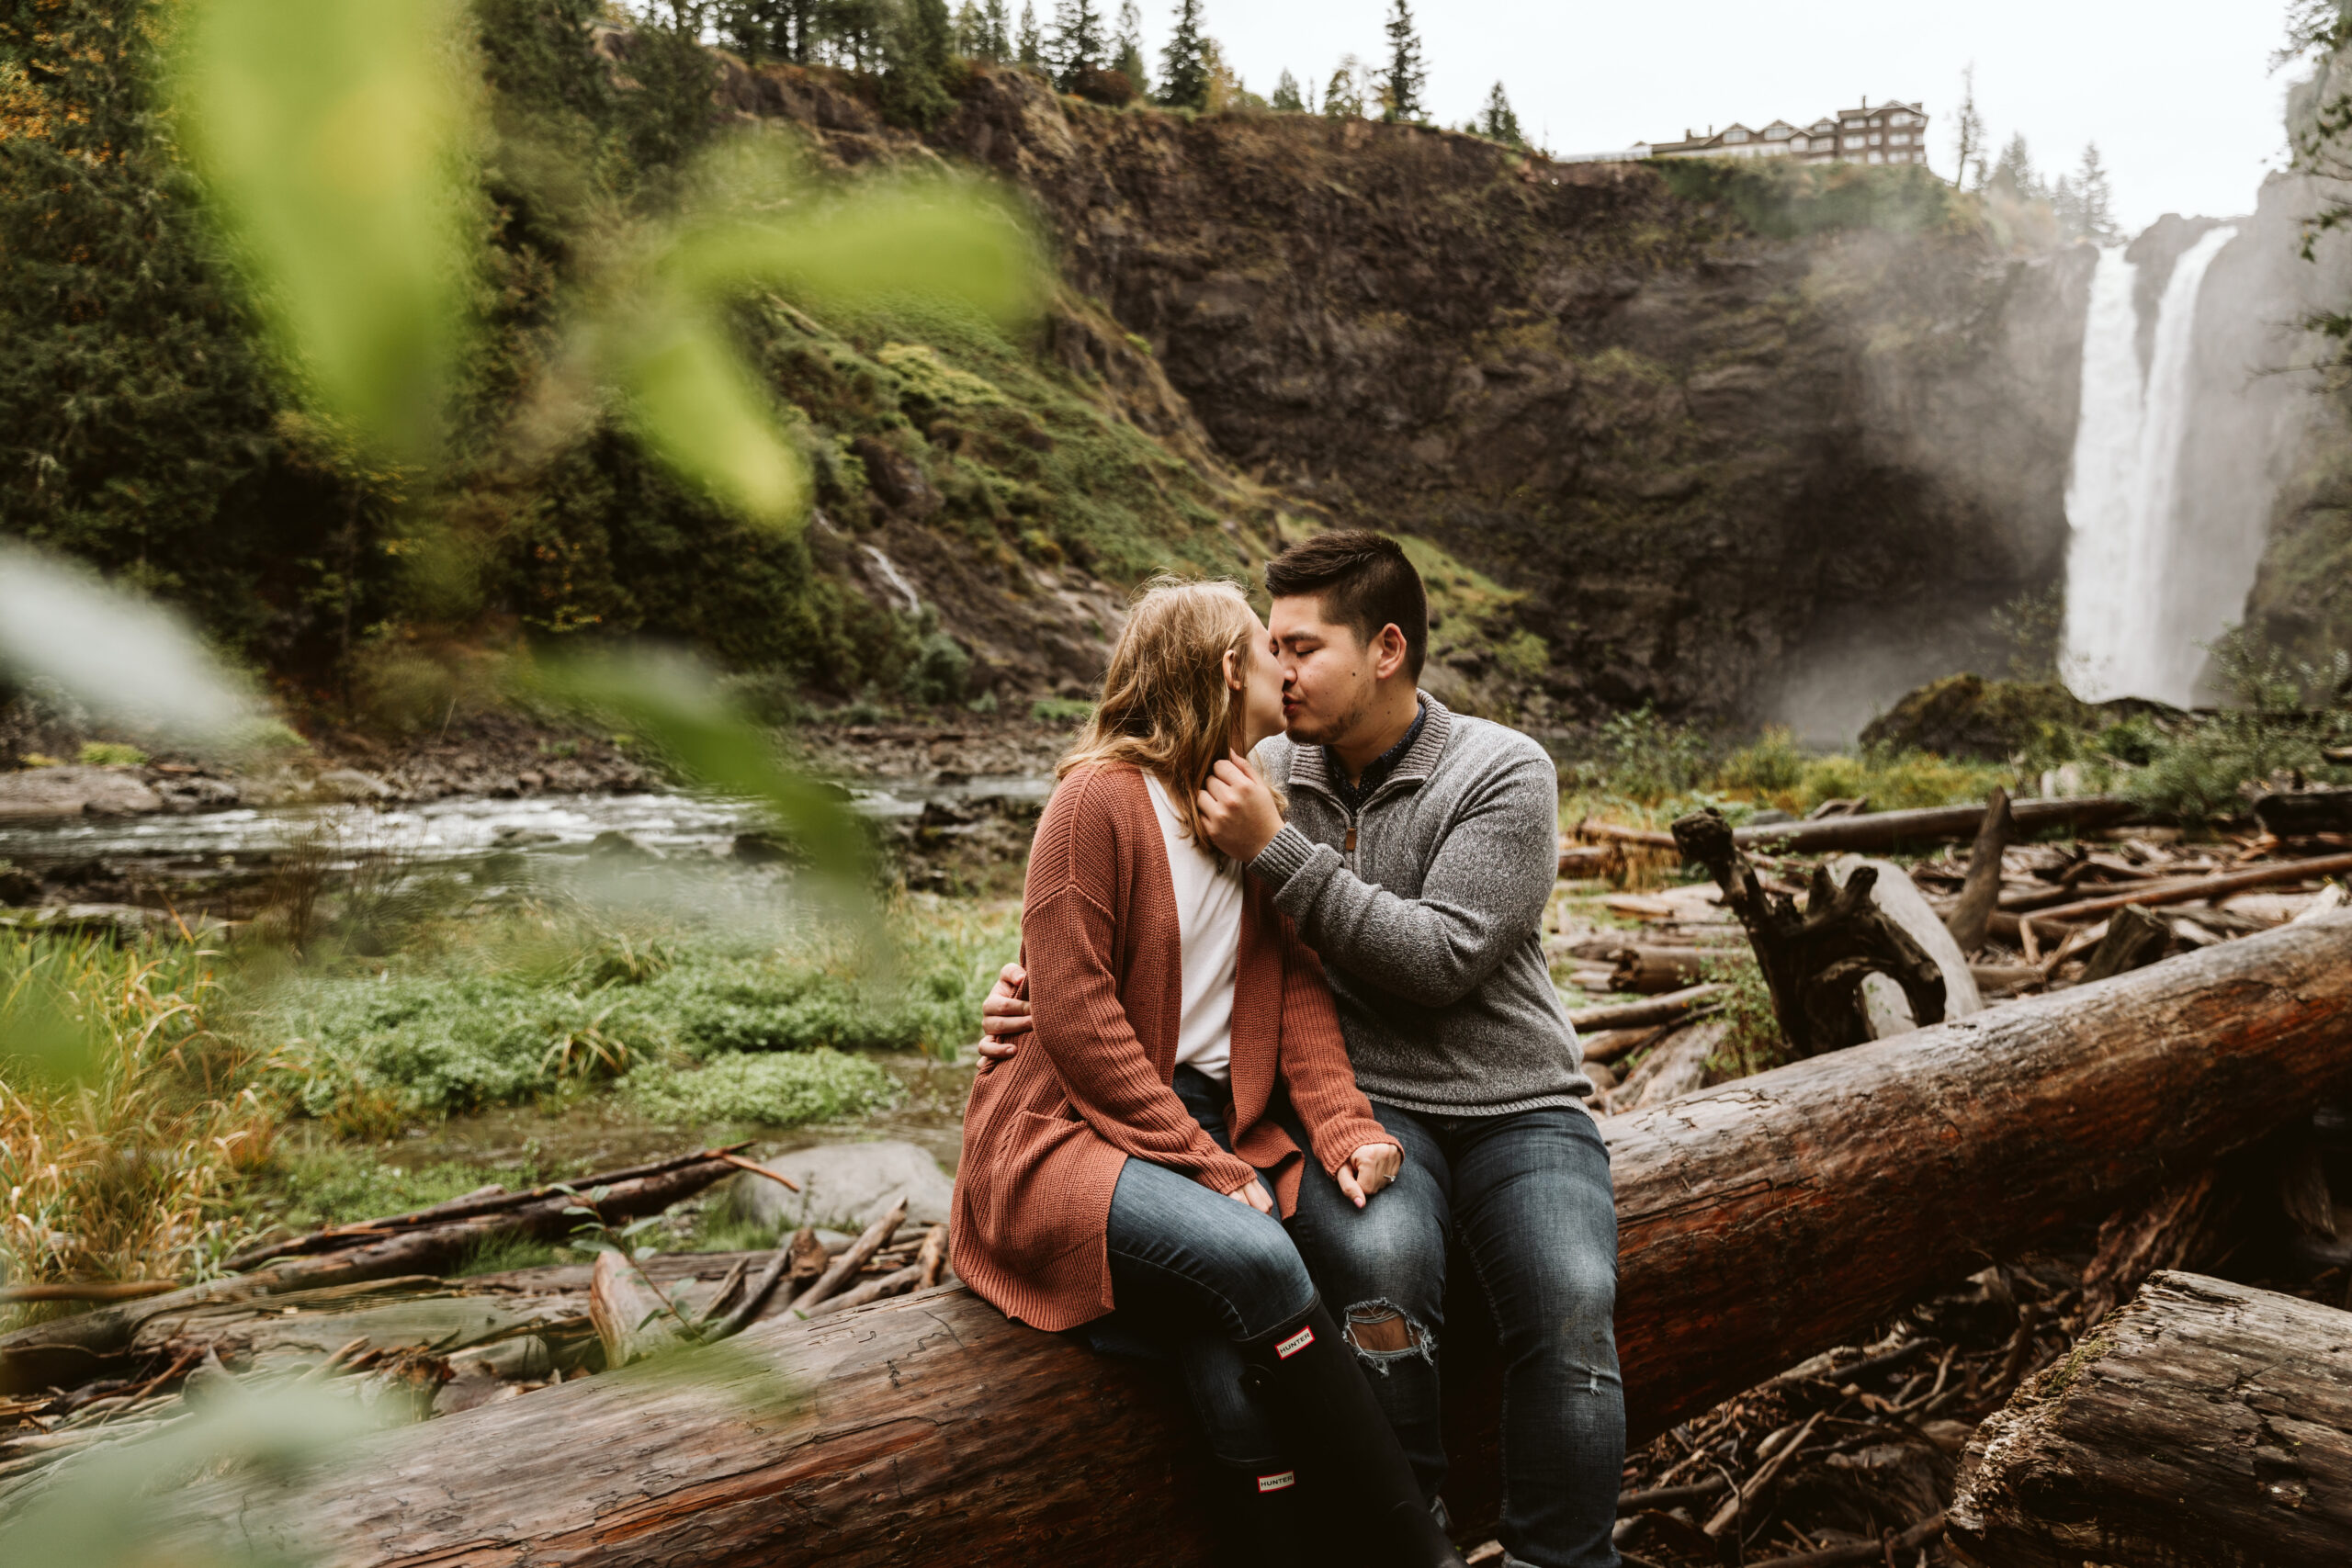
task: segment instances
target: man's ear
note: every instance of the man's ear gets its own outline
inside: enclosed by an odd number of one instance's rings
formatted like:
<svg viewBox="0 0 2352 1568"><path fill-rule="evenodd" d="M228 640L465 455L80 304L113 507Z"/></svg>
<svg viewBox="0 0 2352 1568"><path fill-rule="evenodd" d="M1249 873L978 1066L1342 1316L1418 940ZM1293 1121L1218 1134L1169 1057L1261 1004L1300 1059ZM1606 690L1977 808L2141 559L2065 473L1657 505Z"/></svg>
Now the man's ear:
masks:
<svg viewBox="0 0 2352 1568"><path fill-rule="evenodd" d="M1409 649L1405 635L1393 622L1383 626L1375 639L1374 653L1374 673L1377 680L1389 680L1405 668Z"/></svg>

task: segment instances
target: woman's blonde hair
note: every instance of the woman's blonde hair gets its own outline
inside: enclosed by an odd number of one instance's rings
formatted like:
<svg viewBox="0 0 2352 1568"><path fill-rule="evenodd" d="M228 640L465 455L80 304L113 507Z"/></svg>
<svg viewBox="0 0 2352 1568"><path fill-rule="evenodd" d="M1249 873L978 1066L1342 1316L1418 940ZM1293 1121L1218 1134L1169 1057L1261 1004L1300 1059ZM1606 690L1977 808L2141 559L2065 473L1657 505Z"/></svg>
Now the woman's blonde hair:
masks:
<svg viewBox="0 0 2352 1568"><path fill-rule="evenodd" d="M1197 797L1216 765L1235 745L1248 694L1252 640L1261 631L1241 587L1228 580L1188 581L1163 574L1147 582L1134 598L1127 621L1112 650L1099 704L1069 750L1059 761L1057 778L1085 764L1124 761L1160 778L1188 834L1198 844L1209 843L1199 818ZM1230 652L1243 685L1238 690L1227 684L1226 656Z"/></svg>

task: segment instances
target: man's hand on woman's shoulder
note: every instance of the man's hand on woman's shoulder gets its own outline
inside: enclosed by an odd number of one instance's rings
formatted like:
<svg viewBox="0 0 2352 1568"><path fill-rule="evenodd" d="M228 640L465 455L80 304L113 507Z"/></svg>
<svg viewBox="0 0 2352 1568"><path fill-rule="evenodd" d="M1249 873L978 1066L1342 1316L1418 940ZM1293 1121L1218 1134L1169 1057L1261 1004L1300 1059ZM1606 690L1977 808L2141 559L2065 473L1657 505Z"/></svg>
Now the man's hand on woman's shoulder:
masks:
<svg viewBox="0 0 2352 1568"><path fill-rule="evenodd" d="M1018 993L1027 977L1025 969L1016 962L1004 965L996 985L983 1002L983 1037L977 1047L984 1064L1011 1059L1019 1049L1018 1037L1032 1031L1033 1022L1028 1001Z"/></svg>

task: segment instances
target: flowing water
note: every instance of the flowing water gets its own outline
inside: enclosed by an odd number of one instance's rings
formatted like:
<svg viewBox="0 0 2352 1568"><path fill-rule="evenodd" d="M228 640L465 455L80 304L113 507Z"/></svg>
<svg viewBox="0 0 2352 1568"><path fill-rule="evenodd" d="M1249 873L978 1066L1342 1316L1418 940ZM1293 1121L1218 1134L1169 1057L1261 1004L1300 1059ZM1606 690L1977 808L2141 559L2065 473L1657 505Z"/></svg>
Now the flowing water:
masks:
<svg viewBox="0 0 2352 1568"><path fill-rule="evenodd" d="M761 814L750 802L679 793L551 795L510 799L460 795L405 807L310 806L114 818L82 818L0 829L0 860L40 870L93 861L145 884L199 888L253 881L288 853L304 846L325 845L334 859L329 870L351 870L362 858L392 857L411 865L444 867L463 877L501 857L555 860L581 855L608 835L619 835L650 857L693 865L727 859L738 835L761 830ZM1050 777L984 776L951 783L908 779L867 779L848 787L848 806L857 814L885 820L918 817L933 802L949 805L999 798L1042 801L1051 789Z"/></svg>
<svg viewBox="0 0 2352 1568"><path fill-rule="evenodd" d="M2143 373L2138 344L2137 270L2120 245L2102 252L2095 273L2085 337L2080 414L2066 505L2070 531L2063 671L2075 694L2092 702L2135 696L2190 706L2208 644L2222 635L2241 606L2206 573L2183 568L2195 553L2183 547L2182 462L2198 381L2195 356L2197 315L2201 286L2214 259L2238 231L2225 225L2207 231L2177 262L2158 303L2151 352Z"/></svg>

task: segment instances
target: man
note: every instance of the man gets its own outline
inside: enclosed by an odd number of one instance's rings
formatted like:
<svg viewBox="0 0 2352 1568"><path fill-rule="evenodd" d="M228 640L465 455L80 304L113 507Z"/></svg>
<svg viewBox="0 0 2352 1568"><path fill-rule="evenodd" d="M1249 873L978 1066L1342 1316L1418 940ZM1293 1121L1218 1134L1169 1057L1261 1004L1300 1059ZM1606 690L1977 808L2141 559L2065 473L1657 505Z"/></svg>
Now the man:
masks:
<svg viewBox="0 0 2352 1568"><path fill-rule="evenodd" d="M1470 1260L1496 1320L1504 1370L1504 1562L1525 1568L1609 1568L1623 1442L1623 1400L1613 1338L1616 1230L1606 1146L1580 1100L1591 1089L1542 952L1539 924L1556 875L1557 769L1535 741L1498 725L1454 714L1416 687L1427 644L1426 600L1419 576L1395 541L1365 531L1321 534L1275 558L1265 572L1288 733L1260 749L1259 767L1290 796L1287 824L1268 787L1236 760L1221 762L1202 795L1203 819L1215 844L1263 879L1327 967L1360 1086L1406 1151L1403 1173L1362 1210L1310 1171L1291 1229L1325 1297L1345 1306L1345 1329L1433 1506L1446 1471L1438 1405L1448 1239ZM1010 1055L1029 1025L1014 965L985 1006L988 1055Z"/></svg>

